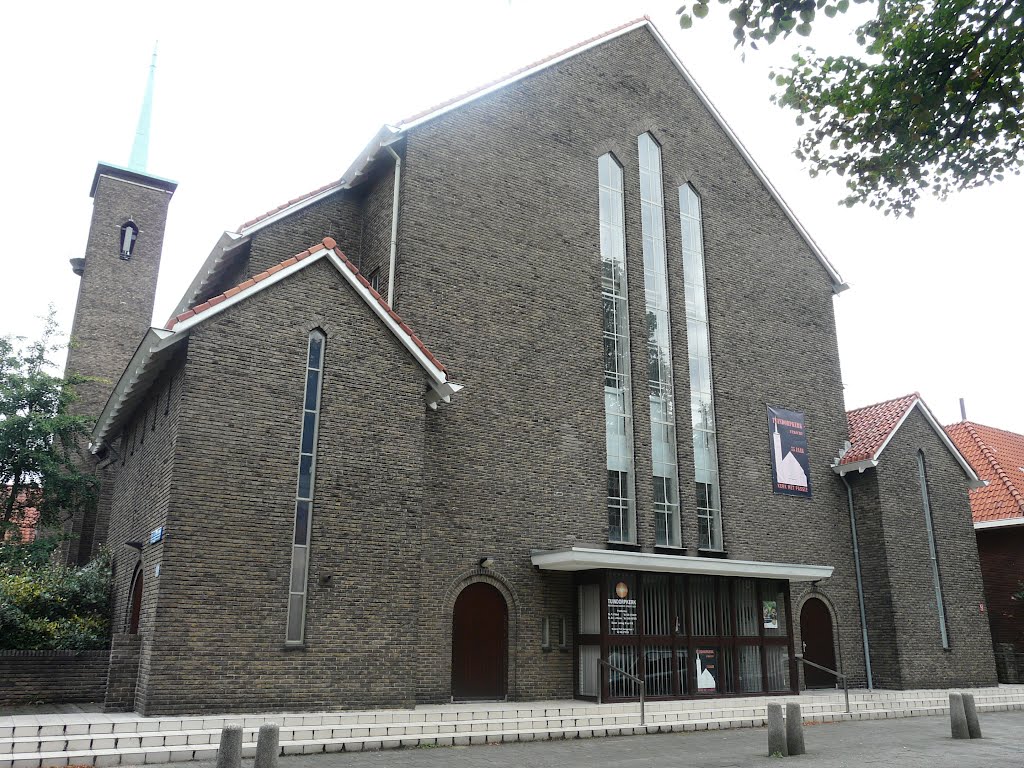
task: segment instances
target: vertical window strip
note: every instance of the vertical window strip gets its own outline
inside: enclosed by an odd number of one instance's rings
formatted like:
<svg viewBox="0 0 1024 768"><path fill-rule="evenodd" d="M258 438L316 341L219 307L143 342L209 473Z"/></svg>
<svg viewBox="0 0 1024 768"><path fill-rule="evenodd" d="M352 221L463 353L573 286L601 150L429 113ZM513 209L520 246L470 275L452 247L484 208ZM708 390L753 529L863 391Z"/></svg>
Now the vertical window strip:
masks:
<svg viewBox="0 0 1024 768"><path fill-rule="evenodd" d="M657 545L680 547L678 477L670 327L661 160L660 146L646 133L638 137L646 310L648 341L648 380L651 417L652 467Z"/></svg>
<svg viewBox="0 0 1024 768"><path fill-rule="evenodd" d="M917 457L920 483L932 571L942 647L947 650L950 646L946 622L940 575L938 567L937 555L932 516L928 491L924 459L922 452L918 450Z"/></svg>
<svg viewBox="0 0 1024 768"><path fill-rule="evenodd" d="M685 303L687 323L688 351L695 464L695 486L698 515L699 548L719 551L723 548L719 475L708 318L700 198L688 183L679 188Z"/></svg>
<svg viewBox="0 0 1024 768"><path fill-rule="evenodd" d="M635 542L634 472L632 427L629 330L624 223L623 174L621 167L610 153L599 157L600 233L602 276L605 413L606 417L608 539L614 542Z"/></svg>
<svg viewBox="0 0 1024 768"><path fill-rule="evenodd" d="M292 554L289 581L289 590L286 639L286 643L299 644L304 641L304 624L309 562L309 550L315 479L316 451L322 380L325 337L322 332L315 330L309 334L303 408L294 515Z"/></svg>

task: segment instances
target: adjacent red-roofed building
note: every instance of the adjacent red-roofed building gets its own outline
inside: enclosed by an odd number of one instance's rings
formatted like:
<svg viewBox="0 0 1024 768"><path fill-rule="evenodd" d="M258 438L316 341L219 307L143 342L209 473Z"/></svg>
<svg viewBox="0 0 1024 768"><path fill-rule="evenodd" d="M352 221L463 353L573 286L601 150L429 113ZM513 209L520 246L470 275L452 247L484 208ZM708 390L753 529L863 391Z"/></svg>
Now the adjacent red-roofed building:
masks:
<svg viewBox="0 0 1024 768"><path fill-rule="evenodd" d="M992 653L985 615L987 611L980 578L978 553L972 534L972 521L968 491L984 485L968 459L951 441L918 392L848 411L850 440L832 466L847 486L850 524L858 534L855 542L873 681L880 687L906 687L910 681L928 675L943 676L934 666L938 660L924 651L928 648L941 648L942 667L970 666L975 655L991 663ZM914 627L914 633L901 632L900 627Z"/></svg>
<svg viewBox="0 0 1024 768"><path fill-rule="evenodd" d="M1024 672L1024 435L966 421L945 427L949 436L971 462L987 486L971 490L970 499L998 665L1001 682L1019 682Z"/></svg>

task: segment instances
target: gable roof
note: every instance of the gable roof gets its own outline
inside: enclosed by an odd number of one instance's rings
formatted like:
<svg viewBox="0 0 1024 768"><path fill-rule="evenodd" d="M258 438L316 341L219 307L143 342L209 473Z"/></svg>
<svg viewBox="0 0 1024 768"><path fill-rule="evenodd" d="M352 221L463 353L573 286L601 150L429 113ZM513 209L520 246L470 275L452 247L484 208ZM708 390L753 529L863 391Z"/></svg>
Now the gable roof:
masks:
<svg viewBox="0 0 1024 768"><path fill-rule="evenodd" d="M91 450L95 453L116 433L144 396L153 382L172 357L178 344L188 338L191 329L269 287L323 259L334 267L427 373L431 384L426 398L429 406L435 409L438 402L448 402L451 395L460 390L462 386L449 381L446 368L404 321L371 286L339 248L333 238L327 237L322 241L197 306L171 318L163 328L150 328L113 390L93 431Z"/></svg>
<svg viewBox="0 0 1024 768"><path fill-rule="evenodd" d="M741 142L737 136L683 64L648 16L633 20L514 71L505 76L391 124L385 124L370 141L340 178L292 199L243 223L235 233L224 233L235 238L248 236L280 219L293 214L342 190L356 187L364 181L367 171L386 147L404 138L407 132L432 120L599 45L638 29L646 28L669 57L673 64L779 206L827 273L832 283L833 292L838 294L849 287ZM220 262L226 257L227 252L215 247L200 272L205 273L216 271ZM202 287L194 282L175 310L176 314L185 311L200 293Z"/></svg>
<svg viewBox="0 0 1024 768"><path fill-rule="evenodd" d="M987 486L970 491L971 510L976 528L999 527L1010 524L1024 524L1024 435L965 421L945 427L946 432L961 451L977 469L979 476L988 482Z"/></svg>
<svg viewBox="0 0 1024 768"><path fill-rule="evenodd" d="M946 433L917 392L911 394L852 410L846 412L851 440L831 466L840 477L854 471L863 472L878 465L881 454L916 407L968 476L971 489L985 485L971 465Z"/></svg>

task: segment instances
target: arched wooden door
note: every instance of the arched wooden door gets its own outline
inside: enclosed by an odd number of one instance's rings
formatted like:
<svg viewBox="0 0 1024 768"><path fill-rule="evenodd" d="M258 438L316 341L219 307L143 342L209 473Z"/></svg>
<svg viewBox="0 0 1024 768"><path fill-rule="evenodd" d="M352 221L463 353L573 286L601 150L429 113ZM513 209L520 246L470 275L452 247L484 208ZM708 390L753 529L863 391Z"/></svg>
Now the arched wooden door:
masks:
<svg viewBox="0 0 1024 768"><path fill-rule="evenodd" d="M832 619L829 609L821 599L811 598L804 603L801 611L800 622L804 658L830 669L837 669L835 653ZM834 688L836 684L835 676L808 665L803 665L806 688Z"/></svg>
<svg viewBox="0 0 1024 768"><path fill-rule="evenodd" d="M456 599L453 615L452 642L452 696L456 699L504 699L507 693L508 627L508 610L504 597L496 588L487 583L477 582L465 587Z"/></svg>
<svg viewBox="0 0 1024 768"><path fill-rule="evenodd" d="M143 575L141 567L137 567L133 580L129 604L128 633L133 634L137 634L139 629L143 591Z"/></svg>

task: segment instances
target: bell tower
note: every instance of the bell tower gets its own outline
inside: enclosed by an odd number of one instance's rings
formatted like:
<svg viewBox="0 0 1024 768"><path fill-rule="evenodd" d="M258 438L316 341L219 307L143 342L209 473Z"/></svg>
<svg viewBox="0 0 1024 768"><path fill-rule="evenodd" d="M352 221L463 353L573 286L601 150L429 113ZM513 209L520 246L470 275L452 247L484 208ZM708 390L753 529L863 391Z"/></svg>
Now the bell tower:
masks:
<svg viewBox="0 0 1024 768"><path fill-rule="evenodd" d="M93 201L93 211L84 257L71 259L72 270L81 278L65 372L96 379L78 386L78 399L73 406L74 412L98 419L110 394L151 323L168 207L177 183L148 173L147 166L149 133L156 62L155 48L128 167L99 162L89 191ZM100 510L89 519L72 520L73 539L68 552L68 562L86 562L106 537L106 520L101 493Z"/></svg>

